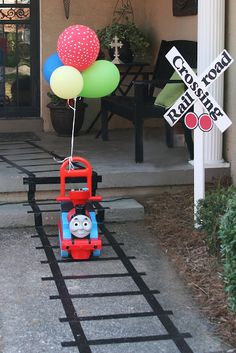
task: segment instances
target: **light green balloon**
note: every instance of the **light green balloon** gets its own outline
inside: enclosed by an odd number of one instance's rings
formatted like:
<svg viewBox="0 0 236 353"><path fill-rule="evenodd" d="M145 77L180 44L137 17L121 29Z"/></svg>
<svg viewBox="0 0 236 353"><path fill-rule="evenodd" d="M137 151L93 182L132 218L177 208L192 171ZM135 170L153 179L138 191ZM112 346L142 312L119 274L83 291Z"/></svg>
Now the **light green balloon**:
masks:
<svg viewBox="0 0 236 353"><path fill-rule="evenodd" d="M79 96L80 93L83 87L83 79L81 74L78 70L73 67L69 66L63 66L56 68L53 72L50 79L50 86L54 94L61 98L66 99L74 98L78 96Z"/></svg>
<svg viewBox="0 0 236 353"><path fill-rule="evenodd" d="M112 62L104 60L98 60L93 63L89 68L82 72L84 84L83 88L80 94L81 97L88 98L100 98L108 95L112 93L117 87L119 83L120 79L120 74L118 68Z"/></svg>

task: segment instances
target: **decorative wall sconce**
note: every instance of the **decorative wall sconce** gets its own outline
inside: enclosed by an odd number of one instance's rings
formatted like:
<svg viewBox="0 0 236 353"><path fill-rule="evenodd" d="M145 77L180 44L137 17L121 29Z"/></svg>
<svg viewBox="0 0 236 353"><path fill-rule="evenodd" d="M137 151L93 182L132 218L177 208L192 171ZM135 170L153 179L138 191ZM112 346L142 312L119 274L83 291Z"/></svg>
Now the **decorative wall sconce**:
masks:
<svg viewBox="0 0 236 353"><path fill-rule="evenodd" d="M65 15L67 19L69 18L70 6L70 0L63 0L64 6Z"/></svg>
<svg viewBox="0 0 236 353"><path fill-rule="evenodd" d="M113 20L118 23L125 21L124 22L126 23L128 19L130 22L134 22L134 14L132 5L131 0L117 0L113 14Z"/></svg>
<svg viewBox="0 0 236 353"><path fill-rule="evenodd" d="M186 16L195 15L197 14L198 4L198 0L173 0L173 16Z"/></svg>

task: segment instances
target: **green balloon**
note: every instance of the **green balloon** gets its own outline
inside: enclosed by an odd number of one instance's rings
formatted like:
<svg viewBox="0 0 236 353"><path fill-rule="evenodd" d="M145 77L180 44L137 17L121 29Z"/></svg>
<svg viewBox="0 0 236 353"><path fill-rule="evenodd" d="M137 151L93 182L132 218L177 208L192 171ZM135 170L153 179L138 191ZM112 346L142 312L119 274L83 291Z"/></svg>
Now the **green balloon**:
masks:
<svg viewBox="0 0 236 353"><path fill-rule="evenodd" d="M112 93L117 87L119 83L120 79L120 74L118 68L112 62L104 60L98 60L93 63L89 68L82 72L84 84L83 88L80 94L81 97L88 98L100 98L108 95Z"/></svg>

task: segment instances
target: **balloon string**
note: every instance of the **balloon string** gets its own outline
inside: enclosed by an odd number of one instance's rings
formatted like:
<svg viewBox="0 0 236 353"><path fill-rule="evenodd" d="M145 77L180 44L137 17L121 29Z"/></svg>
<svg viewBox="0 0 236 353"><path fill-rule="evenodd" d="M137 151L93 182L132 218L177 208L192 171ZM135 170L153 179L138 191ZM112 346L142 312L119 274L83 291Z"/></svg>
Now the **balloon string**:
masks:
<svg viewBox="0 0 236 353"><path fill-rule="evenodd" d="M71 140L71 153L69 159L69 169L74 169L74 167L72 161L74 149L74 136L75 128L76 112L77 102L77 98L78 97L74 98L74 104L73 108L70 104L70 102L68 99L68 106L72 109L73 109L74 112L73 117L72 133Z"/></svg>
<svg viewBox="0 0 236 353"><path fill-rule="evenodd" d="M67 103L69 107L73 110L73 122L72 127L71 144L71 152L69 157L67 157L60 161L54 158L55 161L59 163L63 163L64 161L69 160L69 170L74 169L74 166L72 161L73 157L74 149L74 140L75 126L76 118L77 102L77 97L73 99L74 103L73 107L70 103L70 100L68 99ZM81 98L80 96L78 99L80 100Z"/></svg>

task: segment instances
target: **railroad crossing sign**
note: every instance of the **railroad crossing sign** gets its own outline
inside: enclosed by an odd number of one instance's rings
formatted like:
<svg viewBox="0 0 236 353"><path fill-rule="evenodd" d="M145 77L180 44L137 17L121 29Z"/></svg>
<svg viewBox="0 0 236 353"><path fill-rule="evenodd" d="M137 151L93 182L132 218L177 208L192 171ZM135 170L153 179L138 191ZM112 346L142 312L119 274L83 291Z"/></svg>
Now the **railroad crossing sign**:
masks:
<svg viewBox="0 0 236 353"><path fill-rule="evenodd" d="M198 78L196 75L182 56L174 46L167 54L166 57L170 63L178 73L188 88L184 93L164 115L164 117L171 126L174 126L177 122L189 109L198 100L208 112L209 115L221 132L224 132L232 123L230 119L207 90L207 89L229 66L233 63L233 59L227 51L223 50L207 69Z"/></svg>
<svg viewBox="0 0 236 353"><path fill-rule="evenodd" d="M167 53L166 57L170 63L178 73L188 88L184 93L169 110L165 113L164 117L171 126L174 126L177 121L183 116L196 101L203 106L204 110L208 112L208 114L202 114L199 118L193 112L191 117L188 113L188 117L191 127L196 129L195 133L194 154L194 197L195 213L198 201L204 197L205 191L205 179L204 144L203 134L200 129L200 128L204 131L209 131L213 121L222 133L233 123L207 90L210 85L233 63L233 59L227 51L223 50L219 55L203 73L198 78L188 64L175 47L174 47Z"/></svg>

